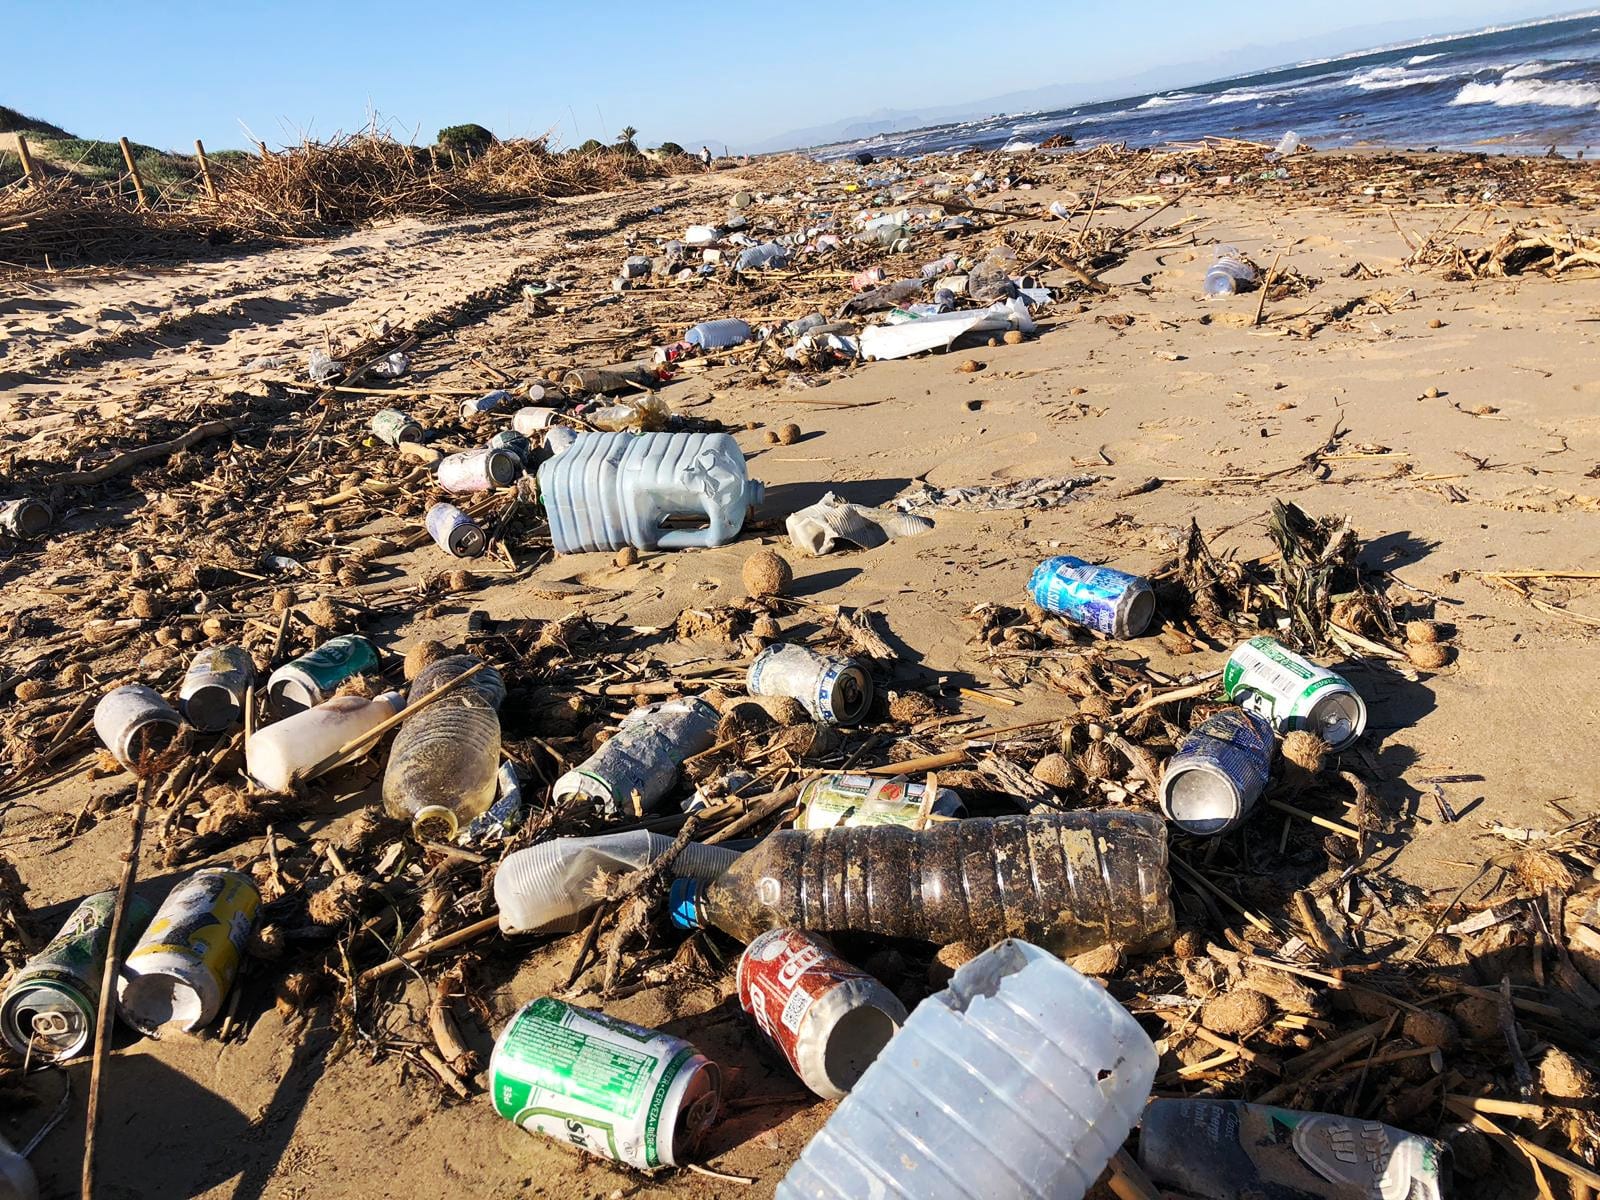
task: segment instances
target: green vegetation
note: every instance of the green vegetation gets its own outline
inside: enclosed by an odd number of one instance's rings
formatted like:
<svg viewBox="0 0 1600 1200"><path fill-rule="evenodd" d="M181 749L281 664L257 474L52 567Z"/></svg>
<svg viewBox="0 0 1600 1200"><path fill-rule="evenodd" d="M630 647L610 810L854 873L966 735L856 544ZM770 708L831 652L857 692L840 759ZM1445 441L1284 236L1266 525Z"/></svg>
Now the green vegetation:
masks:
<svg viewBox="0 0 1600 1200"><path fill-rule="evenodd" d="M14 109L0 105L0 132L18 132L31 133L69 140L73 135L58 127L43 121L29 117Z"/></svg>
<svg viewBox="0 0 1600 1200"><path fill-rule="evenodd" d="M596 139L590 138L576 148L577 152L582 154L586 154L605 149L605 145Z"/></svg>
<svg viewBox="0 0 1600 1200"><path fill-rule="evenodd" d="M617 148L627 153L635 154L639 152L635 140L638 130L630 125L625 127L618 136L616 143Z"/></svg>
<svg viewBox="0 0 1600 1200"><path fill-rule="evenodd" d="M674 156L684 155L686 152L680 144L670 141L664 141L658 148L658 152L663 155Z"/></svg>
<svg viewBox="0 0 1600 1200"><path fill-rule="evenodd" d="M437 142L440 146L476 154L496 143L497 139L491 131L480 124L468 123L441 128L437 135Z"/></svg>

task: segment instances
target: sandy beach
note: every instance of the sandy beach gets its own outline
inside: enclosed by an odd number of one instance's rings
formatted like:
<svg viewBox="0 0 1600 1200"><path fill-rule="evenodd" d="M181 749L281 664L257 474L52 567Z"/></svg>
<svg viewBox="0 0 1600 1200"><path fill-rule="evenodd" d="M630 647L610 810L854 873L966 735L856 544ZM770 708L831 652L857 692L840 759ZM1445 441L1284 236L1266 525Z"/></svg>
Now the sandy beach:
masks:
<svg viewBox="0 0 1600 1200"><path fill-rule="evenodd" d="M0 850L21 879L31 934L46 937L81 896L116 884L134 780L96 767L98 746L80 725L67 752L31 771L85 696L135 678L171 690L192 650L178 631L213 616L255 652L304 650L326 635L305 614L322 598L381 643L391 664L427 638L461 645L472 613L491 622L487 653L526 674L522 692L615 681L535 657L541 623L573 617L641 632L744 599L740 568L758 546L780 549L796 576L781 624L803 634L842 608L865 614L896 654L883 677L973 722L890 732L862 764L938 751L981 729L1063 720L1077 703L1050 676L1069 648L985 637L981 606L1023 607L1028 576L1045 557L1067 553L1169 581L1192 520L1221 560L1269 562L1272 500L1353 525L1363 574L1405 616L1454 628L1446 665L1425 670L1393 654L1328 654L1368 704L1367 736L1339 762L1371 788L1375 815L1331 791L1303 802L1327 822L1373 821L1363 875L1381 900L1361 964L1408 952L1475 878L1459 917L1497 902L1479 868L1512 846L1496 829L1554 831L1593 815L1600 697L1600 268L1462 279L1442 246L1491 247L1511 228L1592 232L1596 168L1568 163L1516 186L1517 165L1452 156L1349 155L1313 176L1306 153L1278 180L1200 173L1181 160L1125 164L1090 154L966 157L955 169L1015 170L1020 185L972 197L974 228L883 261L891 281L944 252L974 255L1004 238L1039 267L1038 281L1058 293L1026 340L804 373L749 348L687 361L660 395L674 413L732 430L767 498L738 540L714 550L554 556L533 532L451 582L457 564L417 538L426 474L361 435L370 414L392 401L428 426L450 426L460 399L564 367L634 358L712 316L774 325L846 302L848 272L821 260L744 282L655 280L612 293L621 260L735 211L778 233L795 226L801 192L846 215L865 202L817 164L776 159L508 213L433 223L413 219L256 253L12 280L0 302L0 474L56 506L55 528L4 559L6 797ZM466 1042L482 1055L516 1007L567 982L579 938L489 936L458 959L394 978L355 1011L340 1011L333 987L302 1003L274 1001L288 962L249 961L228 1031L141 1041L124 1029L106 1069L101 1158L104 1195L291 1199L322 1196L767 1196L834 1106L807 1094L740 1013L729 964L664 945L604 1011L688 1038L722 1067L727 1107L699 1161L748 1185L681 1170L654 1181L524 1133L499 1117L470 1073L462 1099L417 1057L442 968ZM314 788L314 803L274 825L205 823L243 779L221 774L164 833L158 804L138 875L152 895L201 864L261 865L270 849L304 877L376 797L382 756ZM1296 887L1329 896L1346 865L1320 848L1328 829L1265 809L1207 865L1235 908L1180 887L1181 916L1249 933L1239 908L1283 918ZM809 559L789 544L782 519L830 492L864 505L1063 476L1083 479L1051 506L930 505L931 533ZM1542 1004L1563 987L1549 933L1478 952L1469 937L1425 960L1468 986L1514 985ZM1220 668L1230 645L1164 621L1146 638L1074 642L1174 685ZM319 396L301 370L313 347L345 358L405 335L413 367L397 384ZM100 484L61 484L122 452L228 418L237 428ZM33 1156L47 1196L75 1195L84 1119L78 1107ZM1273 277L1266 293L1205 298L1200 282L1218 244L1233 245ZM1528 1200L1541 1194L1524 1164L1497 1150L1480 1194ZM662 665L746 661L737 645L666 639L651 651ZM1377 1069L1342 1100L1373 1116L1414 1083ZM518 755L579 734L518 713L506 737ZM898 949L851 943L904 983L928 965ZM1453 1050L1484 1079L1507 1052L1493 1037ZM1206 1079L1222 1097L1264 1091L1233 1062ZM276 580L260 555L298 542L302 571ZM387 957L371 940L327 968L340 977ZM1292 1057L1322 1035L1267 1030L1271 1054ZM368 487L362 504L294 512L344 486ZM1409 1116L1428 1135L1455 1121L1436 1098ZM1552 1020L1523 1016L1532 1059L1555 1037ZM563 294L530 301L522 285L563 274L576 280ZM337 574L374 537L390 544L349 578ZM292 586L300 614L281 627L272 593ZM0 1125L17 1142L37 1123L26 1106ZM594 970L568 996L601 1008ZM481 916L468 905L433 927L443 931ZM89 1077L86 1057L66 1071L80 1097ZM1170 1035L1161 1071L1189 1064ZM132 607L139 591L161 597L153 616ZM789 445L765 436L788 422L801 432ZM130 571L131 549L166 548ZM130 621L99 643L84 629ZM29 1085L53 1103L59 1076Z"/></svg>

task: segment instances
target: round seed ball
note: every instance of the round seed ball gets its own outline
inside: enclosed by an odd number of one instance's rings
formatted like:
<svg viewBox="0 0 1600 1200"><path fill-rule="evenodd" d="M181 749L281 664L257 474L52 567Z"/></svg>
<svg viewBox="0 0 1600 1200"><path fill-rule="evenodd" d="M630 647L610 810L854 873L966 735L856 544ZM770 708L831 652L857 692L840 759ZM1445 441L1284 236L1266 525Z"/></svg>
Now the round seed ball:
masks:
<svg viewBox="0 0 1600 1200"><path fill-rule="evenodd" d="M1437 643L1447 640L1446 627L1440 622L1429 620L1414 620L1406 623L1405 632L1407 641L1414 644Z"/></svg>
<svg viewBox="0 0 1600 1200"><path fill-rule="evenodd" d="M766 429L763 434L763 439L766 444L771 445L775 445L779 444L780 438L778 432L772 429Z"/></svg>
<svg viewBox="0 0 1600 1200"><path fill-rule="evenodd" d="M1499 1011L1496 1002L1477 996L1472 996L1464 999L1453 1008L1452 1013L1457 1025L1467 1037L1477 1040L1499 1037Z"/></svg>
<svg viewBox="0 0 1600 1200"><path fill-rule="evenodd" d="M146 619L159 617L164 609L160 599L153 593L146 591L135 591L130 599L129 610L132 616Z"/></svg>
<svg viewBox="0 0 1600 1200"><path fill-rule="evenodd" d="M64 688L75 688L83 685L87 678L87 669L82 663L69 663L60 673L59 681Z"/></svg>
<svg viewBox="0 0 1600 1200"><path fill-rule="evenodd" d="M1097 694L1083 697L1079 701L1077 709L1079 716L1100 721L1108 721L1115 715L1115 710L1107 698Z"/></svg>
<svg viewBox="0 0 1600 1200"><path fill-rule="evenodd" d="M279 588L273 593L272 602L272 610L275 615L280 615L292 607L295 601L294 591L289 588Z"/></svg>
<svg viewBox="0 0 1600 1200"><path fill-rule="evenodd" d="M891 719L901 724L912 725L931 718L938 714L938 706L922 692L906 692L894 695L890 701L888 710Z"/></svg>
<svg viewBox="0 0 1600 1200"><path fill-rule="evenodd" d="M1009 330L1004 335L1003 341L1008 345L1015 345L1020 344L1025 340L1023 333L1019 330Z"/></svg>
<svg viewBox="0 0 1600 1200"><path fill-rule="evenodd" d="M1441 394L1439 389L1435 386L1430 386L1424 390L1424 397L1431 399L1438 398Z"/></svg>
<svg viewBox="0 0 1600 1200"><path fill-rule="evenodd" d="M473 586L474 580L472 573L464 569L456 569L449 572L446 581L446 591L453 593L459 593L467 591Z"/></svg>
<svg viewBox="0 0 1600 1200"><path fill-rule="evenodd" d="M407 653L404 660L404 678L408 681L413 680L428 664L447 655L448 651L439 641L425 640L414 645Z"/></svg>
<svg viewBox="0 0 1600 1200"><path fill-rule="evenodd" d="M798 425L793 423L785 423L778 428L777 433L778 442L783 445L793 445L801 439L801 431Z"/></svg>
<svg viewBox="0 0 1600 1200"><path fill-rule="evenodd" d="M1081 974L1093 977L1103 977L1113 974L1122 964L1122 953L1115 943L1107 943L1093 949L1075 956L1070 961L1070 965Z"/></svg>
<svg viewBox="0 0 1600 1200"><path fill-rule="evenodd" d="M743 584L748 595L755 597L783 594L793 583L793 571L788 562L774 550L762 549L751 555L744 564L742 570Z"/></svg>
<svg viewBox="0 0 1600 1200"><path fill-rule="evenodd" d="M1034 766L1031 773L1034 778L1053 788L1064 790L1072 789L1081 779L1081 775L1066 757L1059 753L1050 753L1041 758Z"/></svg>
<svg viewBox="0 0 1600 1200"><path fill-rule="evenodd" d="M1454 1045L1459 1038L1459 1032L1455 1022L1447 1014L1431 1011L1407 1013L1402 1028L1404 1035L1422 1046L1433 1046L1448 1047Z"/></svg>
<svg viewBox="0 0 1600 1200"><path fill-rule="evenodd" d="M973 359L968 359L959 364L957 371L969 374L976 373L982 370L982 364Z"/></svg>
<svg viewBox="0 0 1600 1200"><path fill-rule="evenodd" d="M728 706L723 713L716 732L716 741L722 742L763 732L773 727L775 722L765 707L753 700L746 699Z"/></svg>
<svg viewBox="0 0 1600 1200"><path fill-rule="evenodd" d="M311 603L306 610L307 617L320 629L329 630L334 629L339 623L340 616L339 611L328 598L319 598Z"/></svg>
<svg viewBox="0 0 1600 1200"><path fill-rule="evenodd" d="M1428 328L1437 329L1443 327L1443 321L1436 317L1430 319L1428 322Z"/></svg>
<svg viewBox="0 0 1600 1200"><path fill-rule="evenodd" d="M1200 931L1193 929L1185 929L1180 931L1174 940L1172 950L1174 957L1181 959L1189 959L1201 956L1205 951L1205 940Z"/></svg>
<svg viewBox="0 0 1600 1200"><path fill-rule="evenodd" d="M619 568L625 568L636 564L639 560L639 552L634 546L625 546L618 551L614 559L615 565Z"/></svg>
<svg viewBox="0 0 1600 1200"><path fill-rule="evenodd" d="M41 679L26 679L17 684L15 691L15 696L19 701L26 702L41 698L49 693L50 689L48 683Z"/></svg>
<svg viewBox="0 0 1600 1200"><path fill-rule="evenodd" d="M1310 776L1315 776L1325 768L1327 757L1331 751L1329 744L1315 734L1300 729L1289 733L1282 739L1282 751L1285 762L1292 765Z"/></svg>
<svg viewBox="0 0 1600 1200"><path fill-rule="evenodd" d="M763 696L755 699L761 708L779 725L787 727L799 725L810 721L810 715L803 704L796 698L788 696Z"/></svg>
<svg viewBox="0 0 1600 1200"><path fill-rule="evenodd" d="M1271 1001L1259 992L1242 988L1208 1000L1200 1011L1200 1022L1203 1027L1215 1033L1234 1036L1245 1034L1257 1028L1270 1018L1273 1012Z"/></svg>
<svg viewBox="0 0 1600 1200"><path fill-rule="evenodd" d="M1435 670L1444 666L1449 662L1451 655L1449 646L1434 643L1413 643L1406 646L1407 657L1412 665L1424 670Z"/></svg>

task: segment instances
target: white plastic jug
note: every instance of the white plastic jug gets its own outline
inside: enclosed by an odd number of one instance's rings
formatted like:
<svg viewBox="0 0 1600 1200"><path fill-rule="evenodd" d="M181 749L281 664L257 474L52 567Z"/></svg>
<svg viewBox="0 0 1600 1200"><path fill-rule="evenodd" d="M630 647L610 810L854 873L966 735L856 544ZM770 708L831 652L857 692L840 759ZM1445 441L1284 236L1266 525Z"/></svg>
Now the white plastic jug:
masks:
<svg viewBox="0 0 1600 1200"><path fill-rule="evenodd" d="M628 544L640 549L704 548L722 545L737 535L749 510L764 499L763 485L749 479L743 452L727 433L580 433L569 449L543 463L537 478L557 553L619 549ZM671 518L703 519L704 529L666 528Z"/></svg>
<svg viewBox="0 0 1600 1200"><path fill-rule="evenodd" d="M1051 954L1025 942L1007 939L958 968L947 989L924 1001L866 1071L776 1189L775 1200L1081 1200L1138 1119L1154 1078L1158 1058L1148 1035L1104 989Z"/></svg>

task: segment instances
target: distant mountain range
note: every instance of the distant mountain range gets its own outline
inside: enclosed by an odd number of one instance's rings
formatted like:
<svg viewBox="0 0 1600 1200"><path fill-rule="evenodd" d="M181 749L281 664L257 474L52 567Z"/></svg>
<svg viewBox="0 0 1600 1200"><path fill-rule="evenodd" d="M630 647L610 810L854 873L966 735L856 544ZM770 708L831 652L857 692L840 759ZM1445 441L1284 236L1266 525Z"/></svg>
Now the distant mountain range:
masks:
<svg viewBox="0 0 1600 1200"><path fill-rule="evenodd" d="M1289 65L1311 59L1371 49L1412 39L1444 36L1433 22L1413 19L1352 28L1335 33L1268 46L1247 46L1184 64L1162 66L1116 79L1050 85L962 103L905 109L886 108L788 132L750 144L733 144L733 152L770 153L857 140L885 133L900 132L989 116L1053 110L1089 102L1126 98Z"/></svg>

